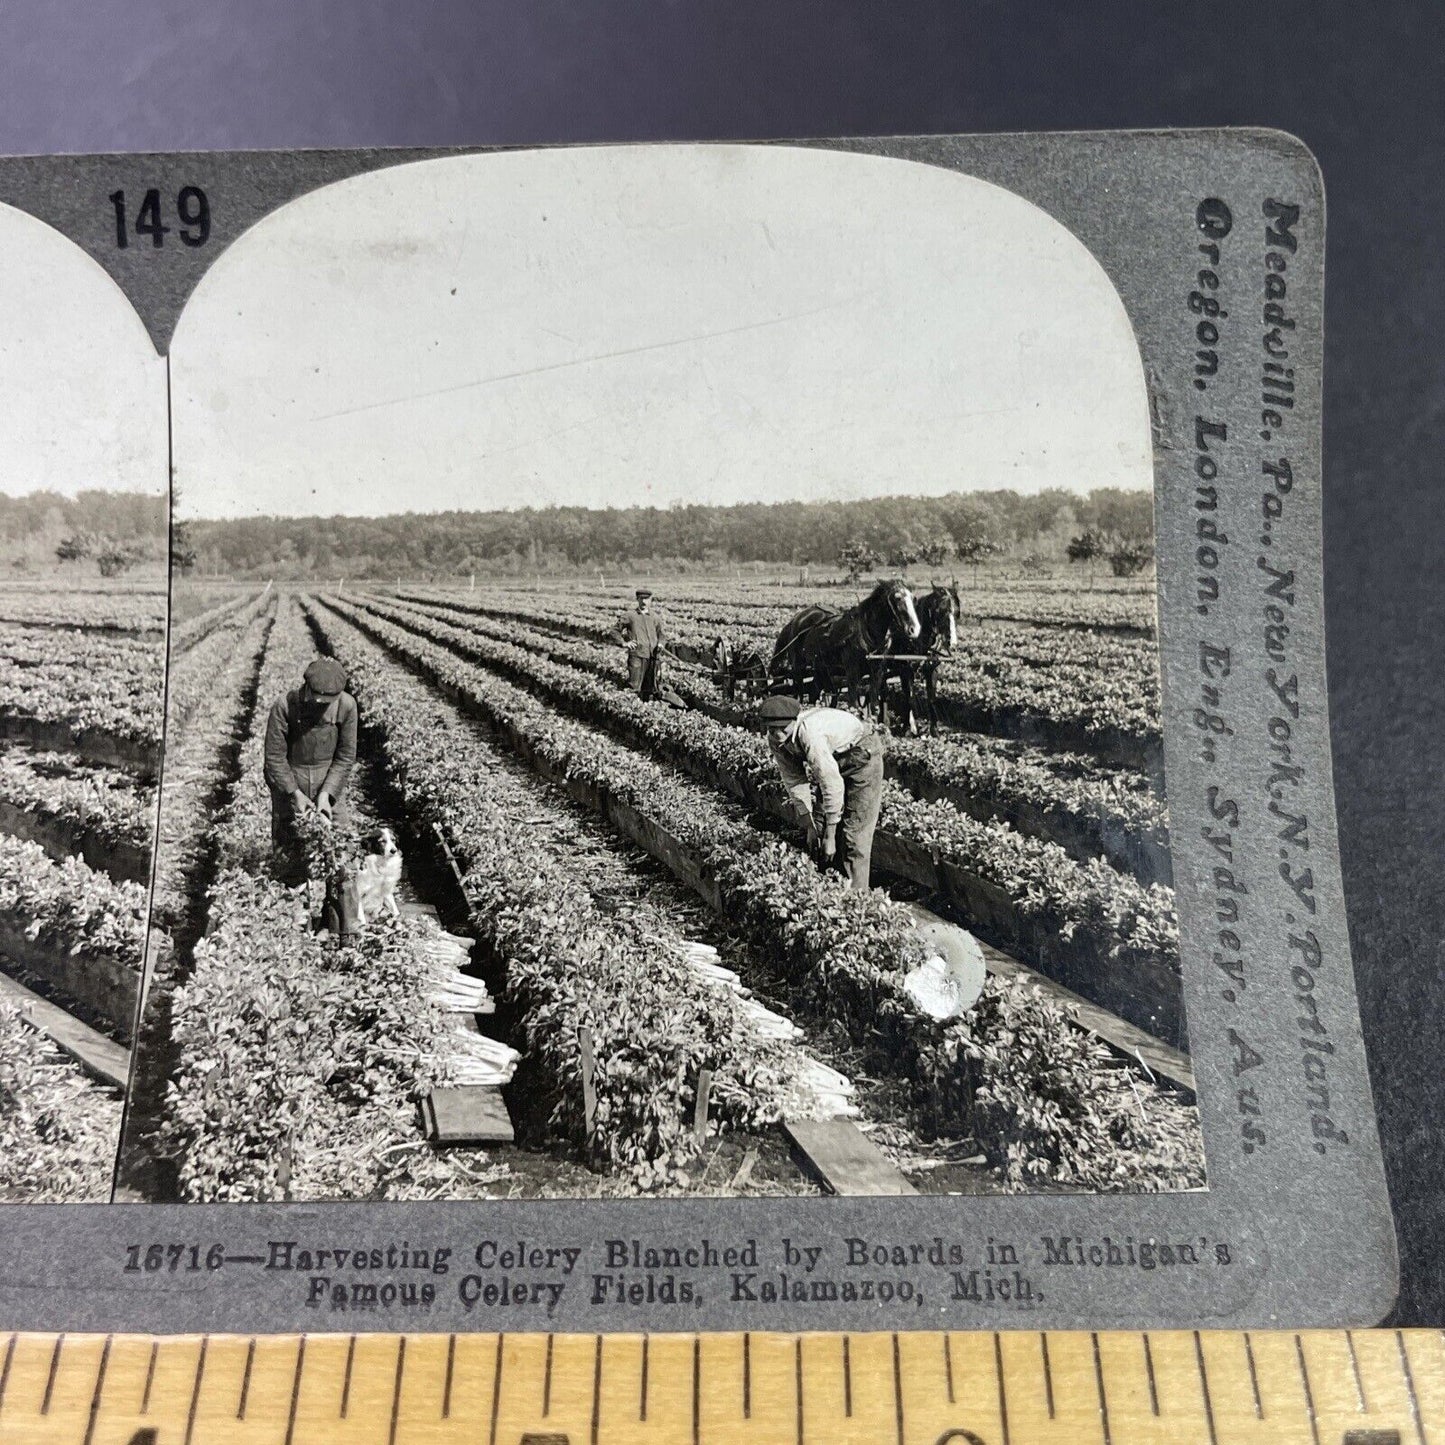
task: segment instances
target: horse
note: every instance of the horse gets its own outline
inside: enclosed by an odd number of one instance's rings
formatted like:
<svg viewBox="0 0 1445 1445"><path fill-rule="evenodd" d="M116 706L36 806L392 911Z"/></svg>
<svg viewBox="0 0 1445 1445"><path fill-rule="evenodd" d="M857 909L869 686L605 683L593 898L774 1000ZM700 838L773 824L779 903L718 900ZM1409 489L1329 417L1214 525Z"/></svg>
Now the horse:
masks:
<svg viewBox="0 0 1445 1445"><path fill-rule="evenodd" d="M936 672L943 658L950 656L957 643L961 601L956 584L948 588L935 583L927 594L917 600L916 609L921 625L920 637L906 650L927 657L922 663L900 661L883 664L879 687L894 673L899 677L902 697L901 719L905 732L916 732L916 721L913 714L912 686L915 675L921 675L924 684L929 733L936 736L938 728L936 697Z"/></svg>
<svg viewBox="0 0 1445 1445"><path fill-rule="evenodd" d="M871 679L866 695L865 714L871 717L876 711L882 676L870 666L870 655L884 651L891 637L902 634L911 642L919 637L921 626L910 591L901 578L879 581L866 598L842 612L816 604L798 611L780 631L768 671L775 682L791 676L797 697L815 702L825 691L840 695L845 688L853 702L863 690L863 677L868 674ZM809 676L812 680L811 696L804 696Z"/></svg>

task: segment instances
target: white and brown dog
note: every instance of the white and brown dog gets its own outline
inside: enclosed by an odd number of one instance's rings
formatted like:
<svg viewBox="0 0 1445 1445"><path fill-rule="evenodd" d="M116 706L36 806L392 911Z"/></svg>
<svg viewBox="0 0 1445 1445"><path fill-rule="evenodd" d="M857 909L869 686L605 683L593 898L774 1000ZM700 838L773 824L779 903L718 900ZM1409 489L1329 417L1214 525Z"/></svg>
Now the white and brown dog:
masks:
<svg viewBox="0 0 1445 1445"><path fill-rule="evenodd" d="M359 900L359 922L363 925L368 917L378 915L384 907L395 917L400 917L395 892L401 877L403 860L394 833L389 827L380 826L368 840L366 854L357 868Z"/></svg>

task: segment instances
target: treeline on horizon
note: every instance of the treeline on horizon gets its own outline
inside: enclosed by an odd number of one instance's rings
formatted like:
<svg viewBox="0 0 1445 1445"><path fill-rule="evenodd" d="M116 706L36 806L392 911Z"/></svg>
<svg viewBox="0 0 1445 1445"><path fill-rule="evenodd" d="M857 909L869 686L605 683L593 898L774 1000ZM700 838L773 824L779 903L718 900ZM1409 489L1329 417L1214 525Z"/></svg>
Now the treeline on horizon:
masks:
<svg viewBox="0 0 1445 1445"><path fill-rule="evenodd" d="M55 549L69 543L88 554L103 552L107 547L121 549L134 559L163 561L167 553L168 503L166 496L98 488L83 489L71 498L47 489L18 496L0 495L0 554L15 566L45 566L60 562Z"/></svg>
<svg viewBox="0 0 1445 1445"><path fill-rule="evenodd" d="M183 525L187 553L199 573L282 578L501 575L675 564L698 568L753 563L837 567L845 548L862 543L889 566L978 560L989 555L1065 558L1070 540L1085 533L1152 543L1153 491L1101 488L1082 495L1057 488L1030 495L1004 490L926 497L892 496L861 500L611 509L568 507L356 517L197 519Z"/></svg>

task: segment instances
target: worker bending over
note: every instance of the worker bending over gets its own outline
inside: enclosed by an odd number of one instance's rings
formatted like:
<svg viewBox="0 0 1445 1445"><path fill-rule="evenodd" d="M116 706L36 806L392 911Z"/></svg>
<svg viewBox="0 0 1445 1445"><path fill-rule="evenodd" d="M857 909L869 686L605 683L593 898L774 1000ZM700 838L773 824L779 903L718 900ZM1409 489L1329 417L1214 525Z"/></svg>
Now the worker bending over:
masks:
<svg viewBox="0 0 1445 1445"><path fill-rule="evenodd" d="M327 820L344 820L343 793L357 754L358 705L346 690L348 679L344 668L333 658L319 657L307 666L301 686L276 699L269 713L264 745L264 777L271 794L273 846L278 879L291 886L305 880L305 866L294 824L297 814L314 810Z"/></svg>
<svg viewBox="0 0 1445 1445"><path fill-rule="evenodd" d="M880 809L884 767L882 738L869 726L850 712L825 707L803 708L795 697L776 695L765 698L758 708L773 754L797 812L807 828L810 847L819 853L826 867L841 865L853 889L869 887L871 849Z"/></svg>

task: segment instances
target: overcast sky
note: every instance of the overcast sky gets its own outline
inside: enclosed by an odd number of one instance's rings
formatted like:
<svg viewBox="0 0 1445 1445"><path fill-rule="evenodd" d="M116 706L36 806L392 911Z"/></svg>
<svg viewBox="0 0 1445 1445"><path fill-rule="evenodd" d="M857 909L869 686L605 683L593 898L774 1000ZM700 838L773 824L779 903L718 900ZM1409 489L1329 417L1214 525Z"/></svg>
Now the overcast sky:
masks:
<svg viewBox="0 0 1445 1445"><path fill-rule="evenodd" d="M1136 342L1113 287L1081 243L1031 204L986 183L910 162L791 148L666 146L589 148L424 161L336 184L296 201L257 225L219 259L186 307L171 347L175 459L182 511L201 516L369 514L573 503L590 507L923 493L993 487L1148 487L1152 480L1146 398Z"/></svg>
<svg viewBox="0 0 1445 1445"><path fill-rule="evenodd" d="M13 496L47 488L69 495L84 487L161 493L167 485L166 391L164 366L127 298L96 263L52 228L18 210L0 204L0 415L0 491Z"/></svg>

